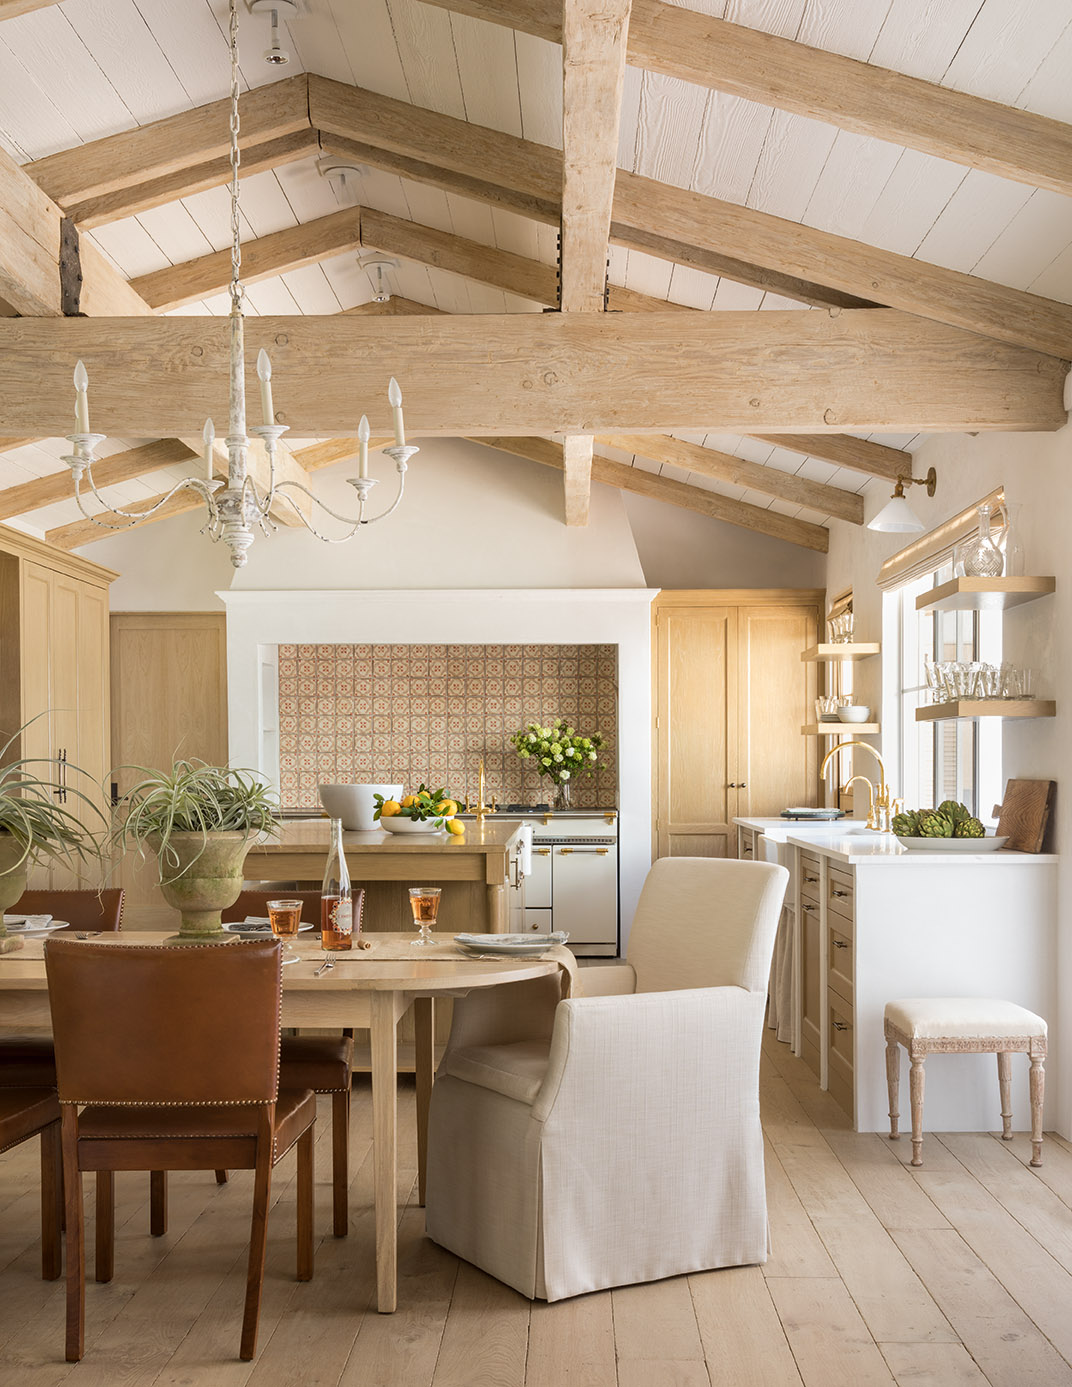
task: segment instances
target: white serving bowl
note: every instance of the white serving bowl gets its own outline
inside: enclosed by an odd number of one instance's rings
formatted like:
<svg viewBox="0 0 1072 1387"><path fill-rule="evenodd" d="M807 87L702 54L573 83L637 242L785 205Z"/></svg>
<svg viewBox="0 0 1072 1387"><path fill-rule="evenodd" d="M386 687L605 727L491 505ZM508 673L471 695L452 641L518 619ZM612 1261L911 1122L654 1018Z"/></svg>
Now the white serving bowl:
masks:
<svg viewBox="0 0 1072 1387"><path fill-rule="evenodd" d="M341 818L344 830L373 831L379 826L372 816L376 807L373 794L381 794L386 799L400 799L403 792L403 785L352 783L348 784L319 784L318 790L321 803L330 818Z"/></svg>
<svg viewBox="0 0 1072 1387"><path fill-rule="evenodd" d="M398 815L382 818L377 821L377 826L389 832L402 834L413 833L431 833L444 832L441 821L431 820L419 821Z"/></svg>
<svg viewBox="0 0 1072 1387"><path fill-rule="evenodd" d="M871 713L870 707L863 705L850 705L840 707L837 712L837 719L843 723L865 723L869 721Z"/></svg>
<svg viewBox="0 0 1072 1387"><path fill-rule="evenodd" d="M987 835L981 838L970 839L913 837L896 835L900 844L910 851L969 853L994 852L1002 849L1009 840L1008 836Z"/></svg>

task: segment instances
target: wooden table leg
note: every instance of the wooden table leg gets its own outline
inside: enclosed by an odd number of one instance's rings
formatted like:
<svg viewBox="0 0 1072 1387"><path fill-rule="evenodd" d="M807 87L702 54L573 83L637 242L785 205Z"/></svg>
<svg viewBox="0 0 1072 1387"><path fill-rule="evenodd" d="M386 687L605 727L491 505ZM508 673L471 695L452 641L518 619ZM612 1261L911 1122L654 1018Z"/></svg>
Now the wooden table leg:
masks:
<svg viewBox="0 0 1072 1387"><path fill-rule="evenodd" d="M425 1203L427 1163L429 1107L434 1074L434 999L430 997L419 997L414 1001L416 1094L418 1174L418 1202L422 1207Z"/></svg>
<svg viewBox="0 0 1072 1387"><path fill-rule="evenodd" d="M505 886L501 884L488 884L486 888L487 908L487 932L492 933L507 933L506 898Z"/></svg>
<svg viewBox="0 0 1072 1387"><path fill-rule="evenodd" d="M376 991L371 994L370 1036L371 1044L371 1072L374 1132L373 1149L377 1287L377 1308L382 1314L395 1311L397 1300L397 1061L396 995L388 991Z"/></svg>

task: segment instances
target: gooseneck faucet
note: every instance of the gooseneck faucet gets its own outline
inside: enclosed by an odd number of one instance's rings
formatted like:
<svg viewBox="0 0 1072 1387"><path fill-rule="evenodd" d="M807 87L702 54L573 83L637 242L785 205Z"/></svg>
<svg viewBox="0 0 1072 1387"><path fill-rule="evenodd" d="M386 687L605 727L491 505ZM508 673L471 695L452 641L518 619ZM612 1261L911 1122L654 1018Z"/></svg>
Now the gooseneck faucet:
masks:
<svg viewBox="0 0 1072 1387"><path fill-rule="evenodd" d="M889 831L894 807L886 777L886 767L881 754L871 745L857 738L838 744L831 748L824 758L820 768L820 780L824 777L829 763L841 752L849 748L859 747L869 752L877 760L880 770L880 776L877 793L872 792L867 823L868 828L877 831ZM853 776L848 784L861 777Z"/></svg>

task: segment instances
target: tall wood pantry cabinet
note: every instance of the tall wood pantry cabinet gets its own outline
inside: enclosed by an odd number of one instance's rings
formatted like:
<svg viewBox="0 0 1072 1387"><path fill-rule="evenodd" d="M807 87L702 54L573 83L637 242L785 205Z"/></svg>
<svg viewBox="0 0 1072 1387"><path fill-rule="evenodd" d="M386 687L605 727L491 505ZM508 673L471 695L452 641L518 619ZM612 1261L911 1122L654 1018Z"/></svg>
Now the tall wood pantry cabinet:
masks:
<svg viewBox="0 0 1072 1387"><path fill-rule="evenodd" d="M801 653L816 642L824 595L821 590L663 590L653 604L654 637L655 855L736 857L735 816L775 816L788 806L818 804L817 740L802 735L801 726L810 720L816 692L816 665L801 662Z"/></svg>
<svg viewBox="0 0 1072 1387"><path fill-rule="evenodd" d="M56 798L80 819L90 814L72 790L88 795L104 813L106 805L102 782L110 764L109 647L109 587L115 573L0 525L0 734L4 742L25 727L22 738L10 747L5 760L21 756L35 758L34 774L57 783ZM33 885L59 887L77 885L76 874L64 867L38 867L30 877ZM92 873L95 886L100 872Z"/></svg>

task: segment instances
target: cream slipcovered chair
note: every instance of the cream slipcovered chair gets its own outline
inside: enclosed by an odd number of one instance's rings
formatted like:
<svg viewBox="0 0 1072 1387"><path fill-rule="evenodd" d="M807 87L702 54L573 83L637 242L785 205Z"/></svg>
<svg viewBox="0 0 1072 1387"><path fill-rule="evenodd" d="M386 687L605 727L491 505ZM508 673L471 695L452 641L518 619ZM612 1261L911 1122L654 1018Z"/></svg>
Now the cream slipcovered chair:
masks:
<svg viewBox="0 0 1072 1387"><path fill-rule="evenodd" d="M767 1223L758 1093L760 1046L772 949L788 875L782 866L710 859L666 858L654 864L641 894L630 939L629 969L581 969L585 993L602 973L618 984L632 971L636 988L630 995L587 995L560 1002L556 977L483 990L456 1003L450 1040L431 1095L426 1226L430 1238L528 1296L553 1301L582 1293L715 1267L764 1262L767 1250Z"/></svg>

